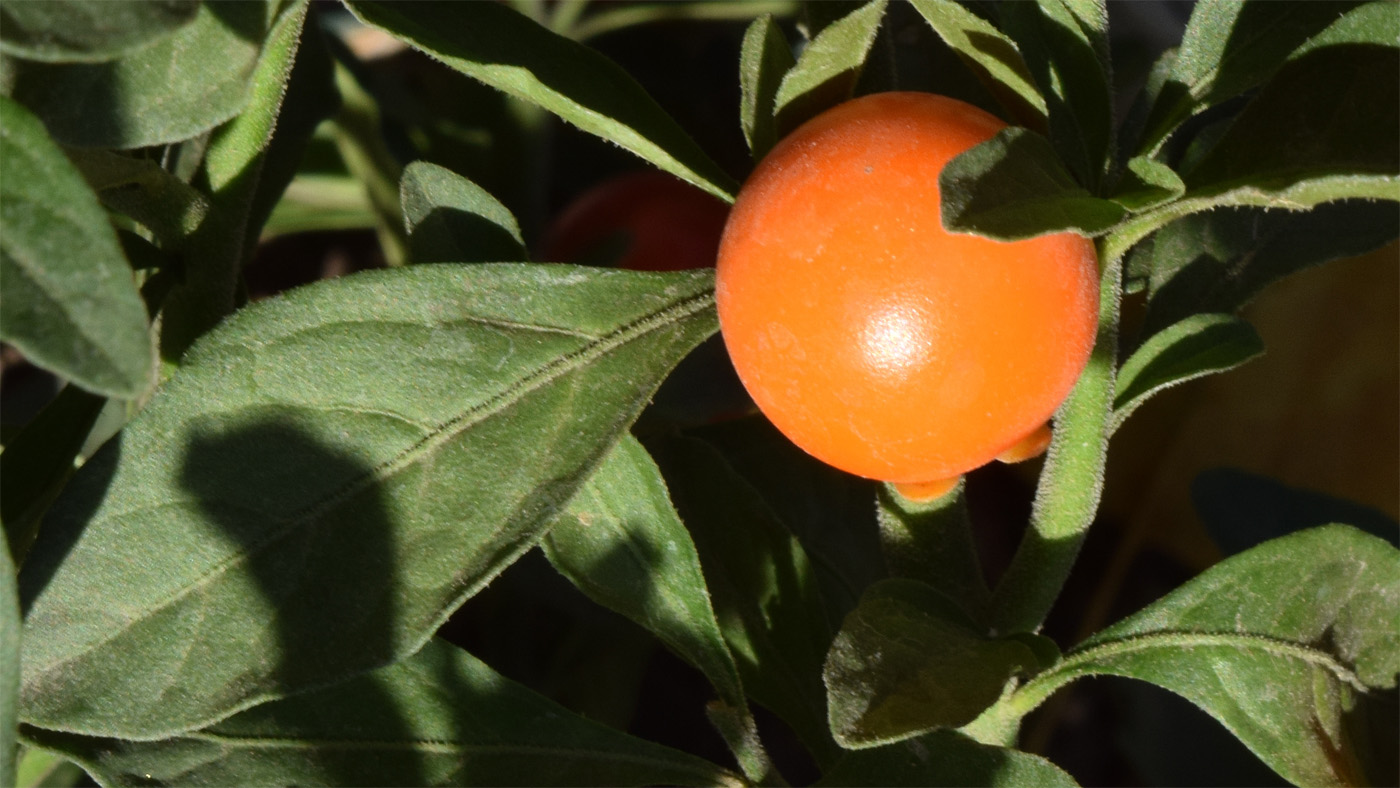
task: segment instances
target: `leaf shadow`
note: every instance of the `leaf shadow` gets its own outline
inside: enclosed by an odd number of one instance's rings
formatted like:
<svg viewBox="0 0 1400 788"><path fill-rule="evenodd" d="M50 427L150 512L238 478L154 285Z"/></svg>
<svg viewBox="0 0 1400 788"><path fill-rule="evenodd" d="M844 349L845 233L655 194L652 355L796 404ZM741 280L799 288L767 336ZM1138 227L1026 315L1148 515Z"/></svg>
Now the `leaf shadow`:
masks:
<svg viewBox="0 0 1400 788"><path fill-rule="evenodd" d="M487 218L469 211L443 206L436 206L412 228L409 240L413 263L455 263L514 262L526 259L519 243L507 229Z"/></svg>

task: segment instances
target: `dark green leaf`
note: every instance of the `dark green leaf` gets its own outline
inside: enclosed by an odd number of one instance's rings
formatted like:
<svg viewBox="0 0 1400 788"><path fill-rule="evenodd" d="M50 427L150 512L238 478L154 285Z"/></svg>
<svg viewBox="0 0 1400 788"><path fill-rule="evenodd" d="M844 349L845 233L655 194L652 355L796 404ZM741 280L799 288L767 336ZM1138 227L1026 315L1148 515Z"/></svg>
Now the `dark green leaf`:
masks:
<svg viewBox="0 0 1400 788"><path fill-rule="evenodd" d="M694 756L633 737L584 718L498 674L466 652L435 639L408 660L335 686L253 708L211 727L161 741L136 742L94 738L26 728L25 737L76 758L106 785L431 785L498 786L565 785L741 785L740 777Z"/></svg>
<svg viewBox="0 0 1400 788"><path fill-rule="evenodd" d="M193 21L199 8L199 0L46 0L42 2L6 2L0 6L0 52L24 59L51 62L95 62L112 59L150 44L173 33Z"/></svg>
<svg viewBox="0 0 1400 788"><path fill-rule="evenodd" d="M783 137L807 120L850 97L883 18L887 0L871 0L860 7L822 29L801 53L794 67L783 77L774 100L774 114L778 138Z"/></svg>
<svg viewBox="0 0 1400 788"><path fill-rule="evenodd" d="M116 60L100 63L51 64L27 62L19 64L10 96L38 114L56 140L74 146L126 149L158 145L189 139L233 117L247 104L249 82L265 33L271 27L274 4L269 2L201 3L194 21L168 36Z"/></svg>
<svg viewBox="0 0 1400 788"><path fill-rule="evenodd" d="M1200 472L1191 483L1192 503L1207 531L1225 555L1233 555L1269 540L1308 528L1335 522L1349 523L1396 546L1400 535L1400 524L1383 512L1365 505L1288 485L1277 480L1233 468L1217 468Z"/></svg>
<svg viewBox="0 0 1400 788"><path fill-rule="evenodd" d="M749 696L777 714L789 724L821 764L838 752L827 731L821 665L831 638L811 565L797 540L786 531L759 495L709 445L693 439L677 438L652 447L653 454L665 475L675 507L690 531L698 551L717 618Z"/></svg>
<svg viewBox="0 0 1400 788"><path fill-rule="evenodd" d="M1320 205L1305 214L1252 208L1216 211L1191 215L1166 226L1134 250L1130 264L1151 278L1151 299L1143 330L1154 333L1197 312L1234 312L1247 303L1268 284L1308 267L1373 251L1400 236L1400 213L1392 202L1346 201Z"/></svg>
<svg viewBox="0 0 1400 788"><path fill-rule="evenodd" d="M51 511L21 575L27 608L23 718L39 727L123 738L156 738L206 725L256 704L371 670L415 651L451 611L529 548L610 448L675 362L715 329L711 272L652 274L527 264L417 267L360 274L312 285L238 312L191 350L187 363L125 430L120 446L110 444L84 465Z"/></svg>
<svg viewBox="0 0 1400 788"><path fill-rule="evenodd" d="M1014 240L1070 230L1089 237L1112 229L1127 211L1111 201L1093 197L1065 170L1048 139L1027 129L1011 127L951 160L939 177L944 225L950 229L1002 240Z"/></svg>
<svg viewBox="0 0 1400 788"><path fill-rule="evenodd" d="M405 168L401 182L400 197L413 263L453 262L484 262L528 259L518 224L509 210L481 187L465 178L430 162L417 161Z"/></svg>
<svg viewBox="0 0 1400 788"><path fill-rule="evenodd" d="M407 4L352 0L346 4L366 23L383 29L471 77L514 96L536 104L584 130L623 147L655 165L726 200L732 200L736 185L657 104L635 81L611 61L588 48L553 33L503 5L486 3Z"/></svg>
<svg viewBox="0 0 1400 788"><path fill-rule="evenodd" d="M1048 118L1045 100L1039 91L1015 43L990 23L951 0L914 0L913 5L943 40L972 71L1018 124L1043 132L1048 129Z"/></svg>
<svg viewBox="0 0 1400 788"><path fill-rule="evenodd" d="M1112 149L1114 124L1107 47L1107 12L1102 0L1041 0L998 5L1003 27L1019 46L1045 100L1048 112L1049 138L1062 159L1089 190L1096 192Z"/></svg>
<svg viewBox="0 0 1400 788"><path fill-rule="evenodd" d="M897 578L878 582L868 589L856 609L849 615L832 646L822 675L827 687L831 730L840 744L849 749L862 749L905 739L936 729L959 727L970 723L999 698L1008 679L1020 673L1033 672L1039 664L1035 652L1022 640L988 638L954 601L922 582Z"/></svg>
<svg viewBox="0 0 1400 788"><path fill-rule="evenodd" d="M16 737L18 709L18 694L20 683L21 621L19 600L16 588L16 570L7 545L0 540L0 780L7 784L16 784L18 747Z"/></svg>
<svg viewBox="0 0 1400 788"><path fill-rule="evenodd" d="M1098 633L1011 696L1011 704L1025 710L1071 680L1090 674L1111 674L1148 681L1182 695L1211 714L1281 776L1298 785L1363 784L1367 779L1363 718L1376 690L1395 687L1400 655L1400 552L1384 541L1345 525L1329 525L1278 538L1220 563L1142 611Z"/></svg>
<svg viewBox="0 0 1400 788"><path fill-rule="evenodd" d="M753 158L759 161L777 141L776 123L774 117L776 96L783 77L795 64L791 50L781 30L770 14L754 20L746 31L741 47L740 74L741 99L740 108L740 122Z"/></svg>
<svg viewBox="0 0 1400 788"><path fill-rule="evenodd" d="M1139 156L1128 161L1125 171L1115 190L1112 200L1130 211L1136 212L1148 209L1176 199L1184 193L1185 186L1180 177L1168 166L1153 159Z"/></svg>
<svg viewBox="0 0 1400 788"><path fill-rule="evenodd" d="M75 148L67 150L67 155L107 208L127 216L144 226L168 249L179 249L204 220L209 210L209 202L202 193L163 169L153 160L105 150Z"/></svg>
<svg viewBox="0 0 1400 788"><path fill-rule="evenodd" d="M1286 64L1246 107L1208 154L1190 170L1182 173L1190 198L1211 205L1255 205L1299 210L1321 202L1351 198L1400 199L1400 148L1393 144L1400 136L1400 103L1393 99L1400 94L1400 48L1369 45L1346 45L1316 49ZM1393 6L1396 18L1397 39L1400 35L1400 6Z"/></svg>
<svg viewBox="0 0 1400 788"><path fill-rule="evenodd" d="M1118 373L1113 416L1109 429L1114 432L1148 398L1165 389L1196 378L1233 369L1263 354L1264 345L1254 328L1244 320L1227 314L1205 313L1191 316L1155 334L1142 344L1123 364Z"/></svg>
<svg viewBox="0 0 1400 788"><path fill-rule="evenodd" d="M747 20L766 15L792 16L799 0L691 0L687 2L674 2L670 0L654 0L650 2L594 4L588 16L566 31L561 31L557 23L551 25L557 31L565 33L579 42L630 26L649 23L682 20L698 21L703 20L718 21Z"/></svg>
<svg viewBox="0 0 1400 788"><path fill-rule="evenodd" d="M916 738L879 747L846 753L834 768L827 771L815 785L832 788L839 786L1002 786L1021 788L1067 788L1077 785L1070 776L1044 758L1014 749L983 745L956 731L936 731Z"/></svg>
<svg viewBox="0 0 1400 788"><path fill-rule="evenodd" d="M948 494L928 503L915 503L905 498L888 485L883 487L878 498L878 518L886 562L893 576L922 581L954 601L974 621L983 621L990 595L972 537L971 525L961 483L954 494Z"/></svg>
<svg viewBox="0 0 1400 788"><path fill-rule="evenodd" d="M0 97L0 157L6 170L0 186L0 277L4 308L0 312L0 337L18 347L31 361L91 391L132 399L145 390L153 364L145 310L115 234L95 196L34 116L12 101Z"/></svg>
<svg viewBox="0 0 1400 788"><path fill-rule="evenodd" d="M1196 5L1166 81L1152 105L1145 123L1146 132L1138 145L1139 153L1152 154L1178 125L1194 114L1266 82L1294 50L1357 4L1350 0L1322 3L1305 0L1289 2L1255 0L1221 0Z"/></svg>
<svg viewBox="0 0 1400 788"><path fill-rule="evenodd" d="M541 543L551 563L590 598L640 624L708 677L727 706L744 708L744 693L735 663L728 650L710 602L698 553L690 536L671 505L663 478L642 445L628 436L619 443L577 493Z"/></svg>

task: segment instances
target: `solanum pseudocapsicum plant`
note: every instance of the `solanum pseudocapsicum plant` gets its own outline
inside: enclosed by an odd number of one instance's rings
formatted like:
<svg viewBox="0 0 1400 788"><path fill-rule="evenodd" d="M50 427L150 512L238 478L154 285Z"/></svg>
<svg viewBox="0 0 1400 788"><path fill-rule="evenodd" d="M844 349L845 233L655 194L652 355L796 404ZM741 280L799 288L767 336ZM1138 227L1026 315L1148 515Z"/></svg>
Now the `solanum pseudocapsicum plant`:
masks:
<svg viewBox="0 0 1400 788"><path fill-rule="evenodd" d="M1210 715L1280 778L1299 784L1394 782L1395 681L1400 670L1400 562L1395 529L1336 501L1274 526L1271 535L1077 643L1041 632L1096 517L1111 436L1154 393L1257 357L1262 341L1236 312L1272 281L1302 268L1383 247L1400 233L1400 6L1386 2L1202 2L1123 112L1116 111L1108 7L1092 0L963 5L949 2L658 4L372 2L137 3L3 0L0 4L0 232L3 341L67 385L4 439L0 616L0 780L32 784L51 761L72 760L101 784L1073 784L1067 771L1022 747L1025 717L1080 677L1114 675L1166 688ZM640 416L673 367L718 329L712 269L650 272L532 260L554 189L619 154L579 142L572 126L729 203L767 153L834 106L891 91L955 96L995 120L981 141L920 177L918 215L994 249L1056 236L1093 253L1097 310L1088 357L1059 409L1026 529L1005 571L988 582L965 483L922 503L876 481L916 481L858 467L876 482L820 464L755 415L700 426ZM242 276L261 236L329 226L374 228L390 265L248 302ZM645 42L661 31L732 42L721 81L740 86L723 134L674 117L711 96L642 87L655 77L632 57L711 50L640 46L619 64L599 51L630 35ZM897 228L854 228L812 292L862 287L862 274L892 257ZM861 214L863 171L821 174L823 194L789 204ZM408 74L359 54L364 34L423 53ZM591 627L610 633L586 661L571 655ZM707 54L680 69L698 91L715 60ZM801 267L741 287L796 288ZM887 295L906 310L935 309L913 288ZM876 344L907 362L897 319ZM804 355L849 351L832 331ZM741 130L750 160L722 155ZM820 407L837 411L844 392L822 392ZM1033 276L996 269L1011 290ZM1236 506L1241 531L1264 528Z"/></svg>

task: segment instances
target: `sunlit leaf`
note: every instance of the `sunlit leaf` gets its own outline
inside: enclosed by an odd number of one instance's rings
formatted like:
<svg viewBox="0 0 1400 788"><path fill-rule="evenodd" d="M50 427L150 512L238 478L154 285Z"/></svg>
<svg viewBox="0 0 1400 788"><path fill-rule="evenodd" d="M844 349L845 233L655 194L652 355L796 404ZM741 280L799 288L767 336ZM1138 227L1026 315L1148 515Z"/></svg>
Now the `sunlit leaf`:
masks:
<svg viewBox="0 0 1400 788"><path fill-rule="evenodd" d="M197 0L46 0L42 2L7 2L0 6L0 52L29 60L56 62L97 62L113 59L170 35L194 20L200 4Z"/></svg>
<svg viewBox="0 0 1400 788"><path fill-rule="evenodd" d="M741 97L740 112L741 126L754 159L761 159L776 142L775 99L783 77L795 64L791 50L780 28L770 15L755 19L746 31L741 47L740 76Z"/></svg>
<svg viewBox="0 0 1400 788"><path fill-rule="evenodd" d="M778 136L784 136L810 118L850 97L883 18L887 0L871 0L860 7L822 29L800 54L796 63L782 79L774 100L774 110Z"/></svg>

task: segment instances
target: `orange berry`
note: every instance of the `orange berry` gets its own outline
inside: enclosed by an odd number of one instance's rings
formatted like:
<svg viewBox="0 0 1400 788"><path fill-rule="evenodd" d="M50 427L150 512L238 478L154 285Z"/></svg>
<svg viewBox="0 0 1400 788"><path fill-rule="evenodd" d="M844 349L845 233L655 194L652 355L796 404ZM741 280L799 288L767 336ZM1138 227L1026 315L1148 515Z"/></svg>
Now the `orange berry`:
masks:
<svg viewBox="0 0 1400 788"><path fill-rule="evenodd" d="M669 271L713 266L728 207L724 202L664 172L646 171L617 176L585 192L566 207L548 233L543 245L543 259L572 263L609 253L620 254L612 265L630 270Z"/></svg>
<svg viewBox="0 0 1400 788"><path fill-rule="evenodd" d="M900 483L924 484L954 479L1010 450L1044 425L1069 392L1090 355L1097 325L1097 257L1091 241L1069 233L1007 243L947 232L941 223L938 175L951 158L995 135L1006 124L977 107L933 94L899 92L864 96L839 105L804 124L777 145L743 185L725 228L718 259L717 294L721 331L737 373L760 410L798 446L833 466L870 478Z"/></svg>

